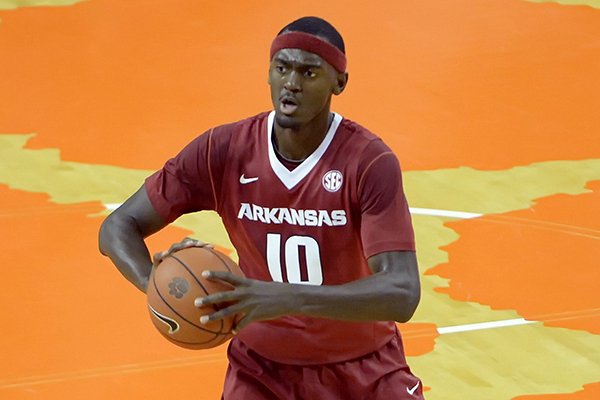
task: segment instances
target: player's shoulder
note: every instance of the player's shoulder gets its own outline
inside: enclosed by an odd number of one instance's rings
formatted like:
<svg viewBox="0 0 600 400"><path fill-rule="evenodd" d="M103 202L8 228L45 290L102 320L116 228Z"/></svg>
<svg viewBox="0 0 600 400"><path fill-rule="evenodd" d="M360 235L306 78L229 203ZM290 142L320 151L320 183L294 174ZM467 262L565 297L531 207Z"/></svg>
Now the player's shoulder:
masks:
<svg viewBox="0 0 600 400"><path fill-rule="evenodd" d="M263 112L237 121L224 124L217 126L211 129L212 134L222 136L222 135L229 136L242 132L247 131L251 131L255 128L260 127L264 120L268 118L268 112Z"/></svg>
<svg viewBox="0 0 600 400"><path fill-rule="evenodd" d="M259 114L236 121L215 126L202 134L200 138L205 137L204 143L211 148L213 152L222 153L227 153L231 147L232 143L237 143L236 149L242 146L243 143L248 144L248 140L253 136L256 137L264 120L268 117L268 113L264 112Z"/></svg>
<svg viewBox="0 0 600 400"><path fill-rule="evenodd" d="M350 119L344 117L339 128L350 144L362 148L363 155L372 157L384 153L391 153L392 151L388 145L376 134L364 126Z"/></svg>

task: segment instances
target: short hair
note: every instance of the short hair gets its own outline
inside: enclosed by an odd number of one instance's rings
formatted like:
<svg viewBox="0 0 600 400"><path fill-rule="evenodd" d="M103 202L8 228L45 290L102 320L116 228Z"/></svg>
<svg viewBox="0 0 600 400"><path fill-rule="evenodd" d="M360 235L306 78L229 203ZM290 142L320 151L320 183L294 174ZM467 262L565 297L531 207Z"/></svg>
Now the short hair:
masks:
<svg viewBox="0 0 600 400"><path fill-rule="evenodd" d="M309 16L307 17L303 17L292 22L285 26L277 35L278 36L288 32L301 32L314 35L324 39L339 49L345 55L345 45L342 37L333 25L323 19L318 17Z"/></svg>

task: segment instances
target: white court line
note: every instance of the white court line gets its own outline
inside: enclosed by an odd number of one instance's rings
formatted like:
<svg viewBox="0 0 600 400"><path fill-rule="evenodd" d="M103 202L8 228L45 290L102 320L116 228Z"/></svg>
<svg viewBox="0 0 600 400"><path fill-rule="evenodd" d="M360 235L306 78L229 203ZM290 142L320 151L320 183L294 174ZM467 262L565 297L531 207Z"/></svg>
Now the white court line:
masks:
<svg viewBox="0 0 600 400"><path fill-rule="evenodd" d="M467 219L476 218L481 216L484 214L459 211L436 209L410 207L409 209L412 214L418 215L441 216L462 219ZM104 205L108 211L113 211L119 207L123 203L105 203Z"/></svg>
<svg viewBox="0 0 600 400"><path fill-rule="evenodd" d="M144 373L153 370L158 370L172 368L183 368L205 363L220 362L225 358L214 354L208 356L192 357L185 359L167 360L125 365L118 365L96 369L75 371L63 373L25 377L12 380L0 380L0 390L28 387L39 385L61 383L61 382L81 380L134 373ZM529 321L522 318L480 323L437 328L439 334L446 334L522 325L535 323L539 321Z"/></svg>
<svg viewBox="0 0 600 400"><path fill-rule="evenodd" d="M121 203L104 203L105 208L110 211L114 211L115 210L123 204Z"/></svg>
<svg viewBox="0 0 600 400"><path fill-rule="evenodd" d="M422 208L410 207L409 209L412 214L420 215L441 216L456 218L461 219L467 219L476 218L481 216L484 214L458 211L435 209Z"/></svg>
<svg viewBox="0 0 600 400"><path fill-rule="evenodd" d="M453 326L445 327L438 327L437 330L439 334L446 334L480 330L523 325L530 324L538 322L539 321L534 321L526 320L522 318L517 319L503 320L497 321L478 323L469 324Z"/></svg>

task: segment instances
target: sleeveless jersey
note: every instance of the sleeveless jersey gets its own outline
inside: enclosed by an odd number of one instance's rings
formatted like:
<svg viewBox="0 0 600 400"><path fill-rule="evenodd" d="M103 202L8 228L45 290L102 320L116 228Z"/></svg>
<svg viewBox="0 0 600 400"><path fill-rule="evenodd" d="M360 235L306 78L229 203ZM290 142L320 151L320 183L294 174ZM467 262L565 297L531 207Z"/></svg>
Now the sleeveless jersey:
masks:
<svg viewBox="0 0 600 400"><path fill-rule="evenodd" d="M271 139L274 116L271 112L210 130L193 141L159 171L147 179L145 186L153 206L165 221L170 222L182 214L202 210L217 210L239 257L239 264L246 277L253 279L312 285L340 285L372 275L366 258L381 252L400 250L414 251L414 234L402 186L400 168L396 157L380 139L362 127L336 114L323 142L312 154L291 171L279 160ZM374 351L386 344L396 333L395 323L390 321L351 322L301 316L286 316L275 320L252 322L233 339L240 340L259 354L274 361L291 364L319 364L348 360Z"/></svg>

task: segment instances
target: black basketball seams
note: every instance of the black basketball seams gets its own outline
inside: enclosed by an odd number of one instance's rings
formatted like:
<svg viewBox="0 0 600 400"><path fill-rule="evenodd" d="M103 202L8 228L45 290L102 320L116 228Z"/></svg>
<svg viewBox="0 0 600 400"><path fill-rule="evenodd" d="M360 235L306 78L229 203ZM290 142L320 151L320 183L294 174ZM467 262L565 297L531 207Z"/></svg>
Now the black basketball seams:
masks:
<svg viewBox="0 0 600 400"><path fill-rule="evenodd" d="M210 295L209 294L206 288L202 283L189 268L184 262L173 254L169 255L169 257L171 257L181 264L200 286L206 295ZM223 332L224 323L223 320L220 320L220 328L218 332ZM219 312L219 308L217 306L213 305L213 309L214 309ZM212 254L216 254L213 252L209 250L211 249L208 249ZM208 330L210 331L208 332L214 332L212 331Z"/></svg>
<svg viewBox="0 0 600 400"><path fill-rule="evenodd" d="M180 259L174 255L173 254L169 256L167 256L174 259L184 267L187 271L194 279L202 289L207 296L209 294L205 287L202 283L194 274L184 262Z"/></svg>
<svg viewBox="0 0 600 400"><path fill-rule="evenodd" d="M205 328L194 323L190 321L175 310L165 299L165 298L160 291L156 283L155 278L154 276L153 278L153 282L156 292L159 296L163 302L173 313L179 317L184 321L199 329L212 334L218 335L223 333L222 331L216 332Z"/></svg>
<svg viewBox="0 0 600 400"><path fill-rule="evenodd" d="M220 321L221 325L220 330L216 331L214 330L208 329L189 320L176 311L169 303L165 298L159 289L156 283L155 274L153 276L153 284L155 288L156 292L161 299L164 304L176 315L191 325L205 332L210 333L217 335L226 335L230 332L223 332L223 321ZM193 276L185 264L175 257L174 258L185 267L188 271Z"/></svg>
<svg viewBox="0 0 600 400"><path fill-rule="evenodd" d="M208 248L208 250L220 260L223 264L227 270L228 272L232 273L232 271L228 264L218 252L216 252L212 249Z"/></svg>
<svg viewBox="0 0 600 400"><path fill-rule="evenodd" d="M225 267L229 273L232 273L232 271L229 265L225 260L220 253L215 251L211 248L206 248L206 249L219 259ZM222 309L216 306L212 306L217 310Z"/></svg>
<svg viewBox="0 0 600 400"><path fill-rule="evenodd" d="M206 341L200 342L190 342L176 339L171 336L168 336L168 338L170 341L180 343L186 345L203 345L216 340L220 338L222 340L224 339L219 337L221 336L225 336L226 340L230 338L229 337L228 334L220 333L222 334L215 334L215 337ZM223 341L219 344L219 345L223 343ZM162 334L166 336L167 336L164 333Z"/></svg>

